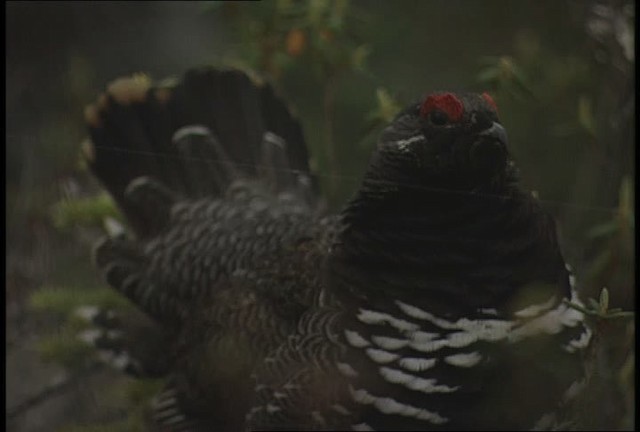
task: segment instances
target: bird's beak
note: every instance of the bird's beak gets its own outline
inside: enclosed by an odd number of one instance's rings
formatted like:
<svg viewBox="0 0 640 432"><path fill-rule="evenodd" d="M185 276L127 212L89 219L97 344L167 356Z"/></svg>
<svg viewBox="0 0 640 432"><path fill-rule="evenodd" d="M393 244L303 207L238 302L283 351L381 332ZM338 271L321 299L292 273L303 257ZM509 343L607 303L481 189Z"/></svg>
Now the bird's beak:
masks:
<svg viewBox="0 0 640 432"><path fill-rule="evenodd" d="M501 143L506 147L508 139L506 131L498 122L493 122L492 126L479 134L482 137L488 137L492 139Z"/></svg>
<svg viewBox="0 0 640 432"><path fill-rule="evenodd" d="M491 127L480 133L477 140L472 146L470 150L470 158L472 165L476 172L490 176L498 173L504 168L507 158L507 134L504 128L499 124L494 122Z"/></svg>

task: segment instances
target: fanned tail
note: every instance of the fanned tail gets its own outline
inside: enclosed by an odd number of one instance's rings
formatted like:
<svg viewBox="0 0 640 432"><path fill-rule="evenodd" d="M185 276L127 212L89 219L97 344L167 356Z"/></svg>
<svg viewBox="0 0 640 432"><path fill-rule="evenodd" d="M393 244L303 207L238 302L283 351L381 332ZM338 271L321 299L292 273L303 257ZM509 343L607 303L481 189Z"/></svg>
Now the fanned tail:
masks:
<svg viewBox="0 0 640 432"><path fill-rule="evenodd" d="M157 267L149 271L151 257L168 256L169 252L163 252L163 236L171 230L174 242L187 241L200 244L201 250L213 250L215 255L233 253L223 246L207 249L201 240L203 230L228 213L216 210L215 197L232 206L245 185L253 188L249 195L281 195L278 204L284 206L283 193L297 204L313 208L316 204L316 181L309 169L307 150L299 123L269 85L252 80L240 71L203 68L188 71L180 82L155 84L144 74L115 80L96 101L84 110L91 137L83 144L83 153L91 170L109 192L122 212L133 235L121 235L104 238L94 249L94 259L109 284L128 298L150 318L152 322L137 319L121 324L99 319L108 312L91 309L90 320L95 328L81 336L88 342L96 345L104 360L134 375L141 376L160 376L170 372L172 362L171 333L189 312L189 303L197 295L190 290L198 288L187 273L182 284L157 275ZM193 213L212 220L197 226L180 218L194 218ZM178 421L170 408L157 423L167 424ZM211 269L223 267L223 258L212 263ZM172 258L176 257L182 246L176 245Z"/></svg>
<svg viewBox="0 0 640 432"><path fill-rule="evenodd" d="M276 195L286 193L301 205L314 206L316 182L309 169L307 151L300 124L276 95L270 85L253 81L244 73L236 70L220 70L202 68L188 71L178 83L154 85L145 74L121 78L108 85L106 92L84 111L91 135L83 148L89 167L110 193L126 218L134 237L108 238L99 243L94 251L95 261L111 285L154 318L174 320L182 318L185 312L178 288L161 288L144 273L147 266L144 248L171 225L181 201L193 202L204 197L221 198L232 195L238 188L230 187L241 182Z"/></svg>
<svg viewBox="0 0 640 432"><path fill-rule="evenodd" d="M302 201L312 205L316 194L316 181L309 170L307 150L299 123L268 84L252 82L246 74L236 70L221 71L209 68L187 71L183 80L174 85L153 85L148 77L139 75L114 81L96 103L86 107L85 117L90 129L90 140L85 143L84 153L91 169L115 199L137 236L143 238L155 235L165 224L172 204L178 197L193 198L222 195L234 180L255 178L275 192L292 192Z"/></svg>

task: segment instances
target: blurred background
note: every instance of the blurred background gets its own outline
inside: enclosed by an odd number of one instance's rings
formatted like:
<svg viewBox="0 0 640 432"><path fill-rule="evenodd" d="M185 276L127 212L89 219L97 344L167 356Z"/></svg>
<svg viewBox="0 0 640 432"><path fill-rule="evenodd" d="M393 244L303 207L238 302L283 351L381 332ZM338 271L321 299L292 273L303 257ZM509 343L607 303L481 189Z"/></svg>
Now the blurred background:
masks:
<svg viewBox="0 0 640 432"><path fill-rule="evenodd" d="M111 203L85 169L78 153L84 136L83 109L114 78L140 71L156 79L179 76L190 67L207 64L255 71L271 80L301 118L316 171L329 206L337 208L355 191L381 128L402 106L433 90L489 91L495 99L523 180L557 218L566 258L576 270L583 297L603 300L600 289L608 287L608 308L634 308L635 63L635 3L630 0L440 0L298 0L277 0L257 2L6 2L6 321L6 426L10 431L94 431L139 430L142 408L156 383L138 383L100 366L74 336L79 330L71 312L84 303L127 307L107 289L90 264L90 248L109 220L118 216ZM594 401L609 429L634 429L634 320L613 313L598 322L602 337L608 341L601 368L616 384L604 398Z"/></svg>

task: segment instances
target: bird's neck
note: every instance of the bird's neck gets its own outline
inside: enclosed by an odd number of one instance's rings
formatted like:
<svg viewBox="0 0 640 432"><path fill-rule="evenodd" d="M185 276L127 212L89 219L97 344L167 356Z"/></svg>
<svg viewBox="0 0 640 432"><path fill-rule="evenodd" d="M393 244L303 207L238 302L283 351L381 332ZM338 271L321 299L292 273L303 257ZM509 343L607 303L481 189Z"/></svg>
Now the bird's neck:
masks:
<svg viewBox="0 0 640 432"><path fill-rule="evenodd" d="M333 249L330 263L332 274L339 286L358 295L356 286L372 286L384 295L413 296L417 290L425 299L442 301L444 310L451 304L459 303L462 297L473 308L508 300L520 286L536 282L556 284L566 276L563 259L558 247L553 219L543 211L533 197L519 188L514 176L506 182L469 191L391 184L371 183L371 179L365 179L364 186L344 211L342 221L345 227Z"/></svg>

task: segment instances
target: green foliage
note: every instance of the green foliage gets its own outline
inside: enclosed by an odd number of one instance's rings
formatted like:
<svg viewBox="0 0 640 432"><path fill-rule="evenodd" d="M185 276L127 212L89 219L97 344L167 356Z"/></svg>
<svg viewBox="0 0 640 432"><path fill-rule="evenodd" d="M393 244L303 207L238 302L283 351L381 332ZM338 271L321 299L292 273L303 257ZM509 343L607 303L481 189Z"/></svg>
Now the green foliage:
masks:
<svg viewBox="0 0 640 432"><path fill-rule="evenodd" d="M39 340L37 348L43 360L53 362L78 373L87 370L98 362L96 348L81 340L80 336L83 331L92 329L92 325L75 313L77 307L88 304L122 311L132 307L129 303L111 289L97 288L92 290L52 289L38 291L31 298L31 304L34 309L45 312L54 312L63 316L63 323L56 332L45 336ZM68 425L58 430L62 432L71 431L147 431L149 401L164 385L164 380L140 379L119 379L112 382L100 392L101 403L119 412L124 412L124 418L120 415L114 420L105 420L99 423Z"/></svg>
<svg viewBox="0 0 640 432"><path fill-rule="evenodd" d="M635 394L634 345L635 312L627 310L635 294L634 267L634 226L633 187L629 177L625 177L621 183L617 208L608 219L594 226L586 234L595 246L596 253L588 262L587 271L583 274L582 295L599 290L598 299L588 298L586 306L565 302L571 307L585 313L592 323L593 335L592 361L593 366L590 405L585 406L585 418L592 422L585 424L585 429L617 428L630 430L634 428ZM619 307L611 307L614 303Z"/></svg>
<svg viewBox="0 0 640 432"><path fill-rule="evenodd" d="M634 192L630 177L625 177L620 187L618 206L611 218L592 227L587 233L587 237L598 246L598 252L591 258L589 268L585 275L585 280L590 287L607 285L613 283L623 298L625 293L632 293L634 289L634 255L635 221L633 201ZM590 299L591 310L583 312L603 318L622 317L633 316L627 312L621 312L619 307L609 311L609 291L606 287L600 291L599 301ZM624 303L619 300L618 304Z"/></svg>
<svg viewBox="0 0 640 432"><path fill-rule="evenodd" d="M402 108L396 99L390 95L388 91L381 87L376 90L376 105L369 113L366 117L366 124L362 139L358 142L360 146L370 151L373 147L372 144L376 142L377 137L381 131L395 116Z"/></svg>
<svg viewBox="0 0 640 432"><path fill-rule="evenodd" d="M589 316L595 317L599 319L630 318L634 318L634 312L624 311L620 308L609 309L609 293L606 287L601 290L599 298L597 301L592 298L588 298L589 307L585 307L581 305L565 300L565 303L571 307L584 313Z"/></svg>
<svg viewBox="0 0 640 432"><path fill-rule="evenodd" d="M374 111L369 115L369 119L383 121L381 122L390 123L402 108L394 98L390 95L386 89L382 88L378 88L376 91L376 98L378 105Z"/></svg>
<svg viewBox="0 0 640 432"><path fill-rule="evenodd" d="M476 78L477 82L495 91L504 92L518 99L535 98L532 86L529 79L524 71L511 56L502 56L500 57L486 57L480 60L483 67L478 73Z"/></svg>
<svg viewBox="0 0 640 432"><path fill-rule="evenodd" d="M67 229L78 226L101 226L106 217L121 219L120 214L111 197L107 192L103 192L93 197L69 199L63 199L54 205L51 212L51 216L55 227L59 229Z"/></svg>
<svg viewBox="0 0 640 432"><path fill-rule="evenodd" d="M38 344L37 348L43 360L56 363L71 370L78 370L87 366L90 358L95 354L93 348L77 338L76 328L71 327L62 329L61 333L50 335L41 339Z"/></svg>
<svg viewBox="0 0 640 432"><path fill-rule="evenodd" d="M64 316L70 315L78 308L84 305L93 305L108 309L122 309L131 306L120 294L107 287L92 288L94 289L81 288L43 287L31 294L30 301L30 305L34 310L42 312L52 312Z"/></svg>
<svg viewBox="0 0 640 432"><path fill-rule="evenodd" d="M107 310L125 311L133 307L123 296L106 286L95 286L95 281L85 285L79 283L42 286L30 295L28 305L33 312L56 322L49 332L41 336L37 343L37 350L44 361L55 363L63 367L73 374L80 376L98 365L97 350L79 337L83 332L91 329L92 325L75 312L81 307L89 305ZM109 230L114 223L122 223L122 217L110 195L104 191L94 195L79 196L68 193L49 208L48 216L54 228L69 235L79 234L84 228ZM145 414L152 392L156 392L162 384L155 380L127 381L115 380L99 394L113 396L112 401L106 401L108 406L115 405L125 416L120 415L114 420L105 420L98 423L67 425L59 431L145 431ZM87 66L81 57L71 57L71 68L78 73L68 75L78 78L69 83L71 95L75 99L74 109L86 102ZM86 167L85 159L78 155L73 163L77 176L82 177ZM57 141L78 143L78 139L55 138L64 128L54 128L46 133ZM65 155L75 153L60 152Z"/></svg>
<svg viewBox="0 0 640 432"><path fill-rule="evenodd" d="M587 236L597 248L597 251L591 259L589 268L586 274L586 280L590 287L590 291L594 291L595 287L607 285L614 286L617 290L622 291L622 298L634 292L634 254L635 222L633 198L634 194L630 177L625 177L620 187L617 209L610 218L594 226L587 232ZM627 303L618 299L618 303Z"/></svg>
<svg viewBox="0 0 640 432"><path fill-rule="evenodd" d="M551 125L557 137L574 137L586 132L594 136L596 126L593 111L592 95L589 94L591 83L590 76L591 72L584 59L574 56L560 56L548 48L541 46L537 35L525 31L516 40L514 49L515 55L507 55L495 57L485 57L480 60L481 68L476 76L476 84L481 87L491 89L500 100L500 113L524 111L524 115L531 115L541 109L551 109L556 113L561 113L567 117L553 119L555 124ZM529 130L527 126L521 125L522 129Z"/></svg>
<svg viewBox="0 0 640 432"><path fill-rule="evenodd" d="M341 168L341 144L348 138L339 136L340 119L337 113L350 100L339 88L349 77L358 76L371 81L373 76L368 67L367 62L372 49L367 43L362 42L360 34L368 21L367 15L346 0L280 0L252 4L222 3L209 4L207 9L226 18L241 43L234 52L234 56L225 60L228 64L246 70L255 70L282 88L290 88L298 83L304 89L305 99L317 102L318 110L309 109L304 118L306 128L319 132L308 136L313 156L311 163L319 174L323 190L329 202L334 204L340 202L345 191L336 180ZM365 137L374 139L373 133L379 125L360 118L358 124L352 126L352 130L370 132ZM369 105L364 111L374 109Z"/></svg>
<svg viewBox="0 0 640 432"><path fill-rule="evenodd" d="M242 41L238 51L239 58L235 59L275 79L279 79L285 69L292 67L295 63L306 62L321 80L340 70L351 70L363 69L369 52L369 46L357 42L357 37L351 36L355 26L360 20L361 13L356 13L348 0L307 0L301 1L279 0L271 2L262 2L250 5L242 5L231 3L216 4L214 11L222 14L231 20L238 35Z"/></svg>
<svg viewBox="0 0 640 432"><path fill-rule="evenodd" d="M513 39L512 51L507 54L481 58L481 68L476 76L476 87L491 89L498 104L501 118L508 127L512 149L526 183L535 185L541 200L559 218L563 242L574 247L565 251L571 262L581 263L578 274L580 289L585 296L597 297L604 286L608 287L612 305L627 306L633 301L635 252L633 246L634 233L631 177L634 169L627 161L633 144L628 131L633 129L633 121L623 107L626 99L624 86L633 68L632 62L622 58L617 60L616 66L601 63L589 50L579 49L563 52L551 40L545 41L545 35L530 28L518 31ZM600 45L600 54L614 55L617 49L615 45ZM619 187L618 208L609 208L616 193ZM614 3L605 2L609 13L616 14Z"/></svg>
<svg viewBox="0 0 640 432"><path fill-rule="evenodd" d="M56 363L71 370L80 370L95 360L95 349L79 338L81 332L89 327L89 323L75 313L79 307L87 305L95 306L106 309L124 310L131 307L128 301L114 291L105 287L92 289L64 288L44 287L34 292L29 299L29 304L32 309L37 312L57 315L62 322L57 331L43 336L38 343L38 350L44 360Z"/></svg>

